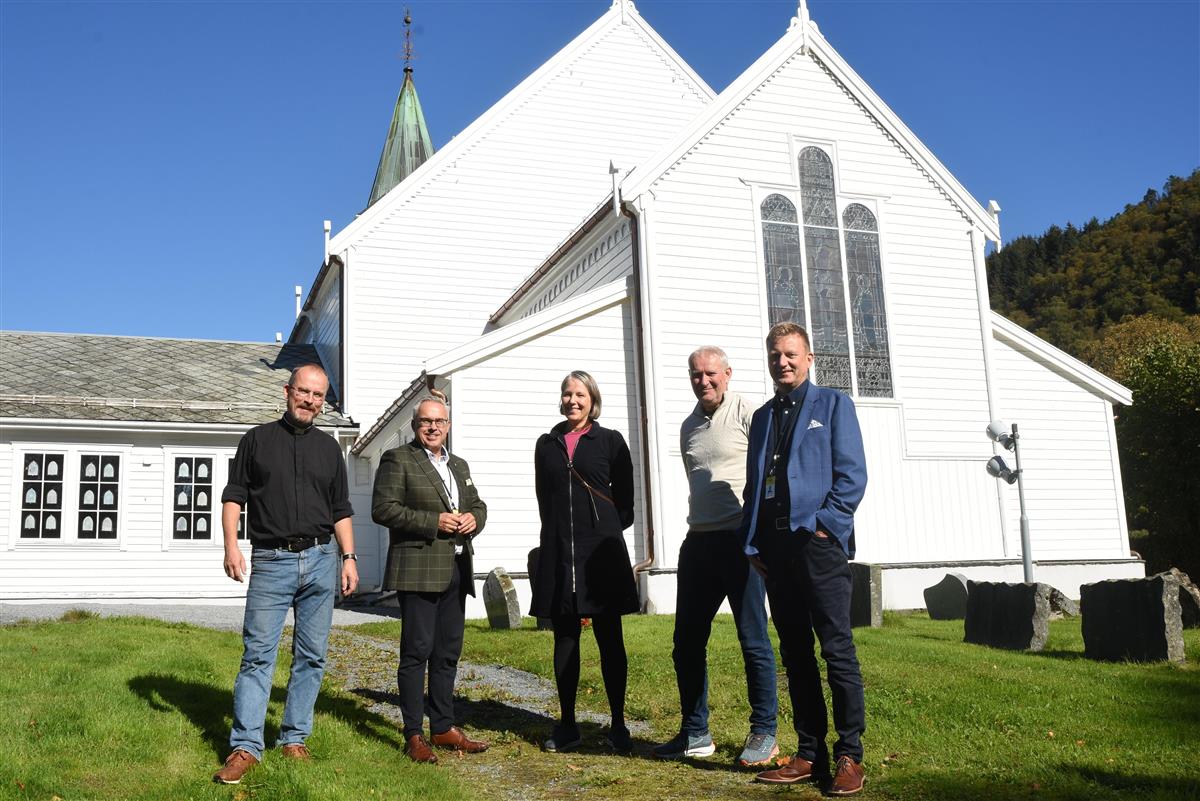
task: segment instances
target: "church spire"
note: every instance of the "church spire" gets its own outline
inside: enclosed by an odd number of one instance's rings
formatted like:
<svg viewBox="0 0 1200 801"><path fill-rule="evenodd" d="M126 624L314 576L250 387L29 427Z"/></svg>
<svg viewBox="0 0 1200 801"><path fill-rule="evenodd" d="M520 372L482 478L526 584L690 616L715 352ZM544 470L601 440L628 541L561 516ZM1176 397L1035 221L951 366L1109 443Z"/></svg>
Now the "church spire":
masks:
<svg viewBox="0 0 1200 801"><path fill-rule="evenodd" d="M407 8L404 19L405 29L404 52L404 80L398 96L370 195L368 206L373 204L415 170L434 152L412 78L412 65L411 15Z"/></svg>

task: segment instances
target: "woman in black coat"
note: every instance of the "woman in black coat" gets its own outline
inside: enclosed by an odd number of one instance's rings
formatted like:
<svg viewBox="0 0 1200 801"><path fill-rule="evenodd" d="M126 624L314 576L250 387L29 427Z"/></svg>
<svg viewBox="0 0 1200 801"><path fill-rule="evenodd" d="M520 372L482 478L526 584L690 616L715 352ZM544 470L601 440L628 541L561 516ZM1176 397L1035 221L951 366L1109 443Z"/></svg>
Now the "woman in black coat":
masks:
<svg viewBox="0 0 1200 801"><path fill-rule="evenodd" d="M535 449L536 490L541 522L539 557L532 588L531 615L552 618L554 634L554 666L561 711L560 721L543 747L549 751L570 751L582 742L574 716L579 674L579 644L582 617L590 617L600 653L601 669L613 721L607 739L618 752L630 752L632 745L624 717L627 664L620 616L638 611L640 605L636 585L622 531L633 524L633 468L629 449L620 433L597 424L602 401L595 380L586 372L574 371L562 381L560 411L566 419L538 439Z"/></svg>

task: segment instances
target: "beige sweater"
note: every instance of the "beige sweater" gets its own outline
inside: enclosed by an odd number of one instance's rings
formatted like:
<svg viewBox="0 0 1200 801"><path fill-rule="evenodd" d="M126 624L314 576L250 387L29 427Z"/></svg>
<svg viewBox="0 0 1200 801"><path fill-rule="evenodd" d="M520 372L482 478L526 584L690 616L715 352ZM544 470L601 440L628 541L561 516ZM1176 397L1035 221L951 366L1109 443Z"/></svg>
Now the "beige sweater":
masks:
<svg viewBox="0 0 1200 801"><path fill-rule="evenodd" d="M690 530L699 532L736 529L740 523L742 514L741 500L745 481L745 468L749 429L754 407L737 393L727 390L722 403L710 417L698 403L693 411L682 423L680 437L682 456L689 483L689 513L687 521Z"/></svg>

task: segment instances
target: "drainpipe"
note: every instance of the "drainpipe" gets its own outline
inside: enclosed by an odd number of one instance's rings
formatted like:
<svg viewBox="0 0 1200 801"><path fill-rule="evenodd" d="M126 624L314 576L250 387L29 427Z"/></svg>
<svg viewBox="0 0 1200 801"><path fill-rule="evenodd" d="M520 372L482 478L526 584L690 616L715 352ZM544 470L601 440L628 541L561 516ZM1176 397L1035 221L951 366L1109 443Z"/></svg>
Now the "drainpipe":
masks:
<svg viewBox="0 0 1200 801"><path fill-rule="evenodd" d="M985 382L988 404L989 422L1001 419L1000 404L994 372L993 348L993 336L989 295L987 287L986 267L984 253L985 241L980 232L973 225L969 233L976 282L978 310L980 318ZM1006 489L1007 483L1003 481L995 481L1002 539L1002 555L1007 558L1009 554L1009 529L1007 517ZM993 455L1000 453L998 444L992 441Z"/></svg>
<svg viewBox="0 0 1200 801"><path fill-rule="evenodd" d="M651 204L643 195L633 201L634 213L625 208L622 213L629 218L634 242L635 270L638 303L636 320L640 342L642 429L642 440L647 470L644 483L648 518L644 523L646 559L634 566L635 573L647 570L657 564L656 537L662 519L661 494L653 491L653 477L662 476L656 408L659 391L656 363L657 343L655 319L652 313L653 298L648 259L649 248L642 229L648 227Z"/></svg>

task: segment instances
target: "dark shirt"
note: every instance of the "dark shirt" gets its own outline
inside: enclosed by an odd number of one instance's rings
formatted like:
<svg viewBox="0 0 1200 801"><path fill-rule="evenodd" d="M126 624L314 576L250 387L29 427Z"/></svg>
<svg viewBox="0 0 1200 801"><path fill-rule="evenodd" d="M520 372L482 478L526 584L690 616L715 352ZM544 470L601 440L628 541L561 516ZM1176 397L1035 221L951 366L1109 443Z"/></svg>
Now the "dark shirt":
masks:
<svg viewBox="0 0 1200 801"><path fill-rule="evenodd" d="M333 438L312 426L301 428L295 427L284 417L277 421L255 427L246 433L239 443L227 484L222 495L222 502L233 502L243 506L249 501L248 523L251 541L314 538L333 534L334 523L352 515L345 464L339 447Z"/></svg>
<svg viewBox="0 0 1200 801"><path fill-rule="evenodd" d="M763 499L764 522L773 528L775 517L787 517L790 512L790 490L787 477L787 466L796 423L810 383L806 379L799 387L784 395L776 395L772 401L772 415L766 476L775 476L775 498L770 500Z"/></svg>

